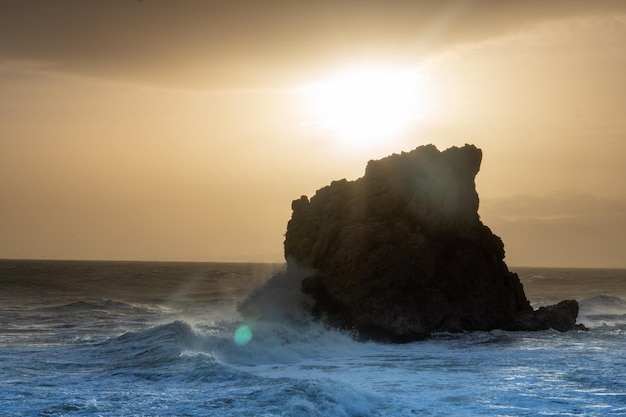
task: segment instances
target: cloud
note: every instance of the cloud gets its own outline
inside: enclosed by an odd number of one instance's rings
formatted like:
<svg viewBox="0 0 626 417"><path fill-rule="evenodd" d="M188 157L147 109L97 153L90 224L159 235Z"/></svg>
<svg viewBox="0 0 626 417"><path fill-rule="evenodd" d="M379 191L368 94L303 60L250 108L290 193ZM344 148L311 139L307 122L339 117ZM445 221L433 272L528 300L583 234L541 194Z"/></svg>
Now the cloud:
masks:
<svg viewBox="0 0 626 417"><path fill-rule="evenodd" d="M495 215L510 220L528 219L532 218L537 220L546 219L599 218L609 216L626 214L626 200L620 199L610 199L593 195L589 193L582 193L571 191L561 191L559 192L541 196L535 195L518 195L502 198L487 199L481 203L481 210L491 216Z"/></svg>
<svg viewBox="0 0 626 417"><path fill-rule="evenodd" d="M626 267L626 200L600 197L589 194L570 191L541 196L533 195L519 195L506 198L488 199L481 201L481 219L504 241L508 264L517 266Z"/></svg>
<svg viewBox="0 0 626 417"><path fill-rule="evenodd" d="M435 51L460 43L484 40L537 22L556 18L626 12L626 3L619 0L595 0L501 2L493 0L458 1L377 1L369 0L297 2L284 0L252 1L145 0L141 1L116 0L98 1L66 0L0 0L0 60L21 60L53 63L55 71L91 76L165 85L211 87L226 85L244 87L291 82L323 67L359 60L381 60L414 62Z"/></svg>

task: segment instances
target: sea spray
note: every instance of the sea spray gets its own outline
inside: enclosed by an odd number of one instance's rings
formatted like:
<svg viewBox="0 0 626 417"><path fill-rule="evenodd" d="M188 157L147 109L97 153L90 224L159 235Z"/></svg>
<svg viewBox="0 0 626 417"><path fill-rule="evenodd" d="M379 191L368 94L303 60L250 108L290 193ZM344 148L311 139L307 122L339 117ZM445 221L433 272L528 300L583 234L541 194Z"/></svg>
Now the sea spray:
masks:
<svg viewBox="0 0 626 417"><path fill-rule="evenodd" d="M311 309L312 299L301 292L301 283L303 279L311 275L313 271L295 266L291 266L287 269L277 272L259 287L254 290L238 304L237 309L246 322L262 320L289 320L293 321L310 320L307 312Z"/></svg>

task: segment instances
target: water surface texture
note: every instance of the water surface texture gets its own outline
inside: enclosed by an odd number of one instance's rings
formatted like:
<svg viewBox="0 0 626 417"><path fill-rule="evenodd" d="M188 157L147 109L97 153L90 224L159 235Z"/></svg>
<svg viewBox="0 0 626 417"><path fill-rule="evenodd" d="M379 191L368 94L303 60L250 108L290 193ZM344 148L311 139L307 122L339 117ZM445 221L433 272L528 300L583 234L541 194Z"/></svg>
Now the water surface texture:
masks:
<svg viewBox="0 0 626 417"><path fill-rule="evenodd" d="M436 335L430 340L401 345L356 342L349 334L328 329L302 315L288 319L254 320L238 315L236 305L282 266L266 264L33 261L0 261L0 416L454 416L538 416L626 416L626 270L512 268L519 273L528 296L535 308L570 297L581 301L580 321L590 327L590 332L486 332Z"/></svg>

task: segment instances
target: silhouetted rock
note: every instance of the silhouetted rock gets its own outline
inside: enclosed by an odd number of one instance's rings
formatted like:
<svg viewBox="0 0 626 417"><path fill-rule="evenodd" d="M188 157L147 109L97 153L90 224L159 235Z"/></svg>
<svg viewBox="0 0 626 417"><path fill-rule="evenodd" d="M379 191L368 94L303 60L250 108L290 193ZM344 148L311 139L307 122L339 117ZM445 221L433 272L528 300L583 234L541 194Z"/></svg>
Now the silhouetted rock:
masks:
<svg viewBox="0 0 626 417"><path fill-rule="evenodd" d="M586 330L585 326L580 324L576 325L576 320L579 310L579 306L577 300L564 300L555 305L540 308L534 311L523 312L519 313L506 329L509 330L532 331L537 330L546 330L552 328L561 331L566 331L575 329L580 330Z"/></svg>
<svg viewBox="0 0 626 417"><path fill-rule="evenodd" d="M364 176L354 181L339 180L319 190L310 200L304 196L292 203L292 217L288 224L285 242L285 255L289 268L296 265L314 269L314 273L302 281L302 291L314 298L313 312L334 326L357 330L361 337L400 342L422 339L437 331L464 331L497 329L538 330L551 327L560 330L572 330L578 311L578 303L533 312L517 275L509 271L504 261L504 245L480 220L478 214L479 201L474 180L480 168L482 151L474 146L454 147L441 152L432 144L368 163Z"/></svg>

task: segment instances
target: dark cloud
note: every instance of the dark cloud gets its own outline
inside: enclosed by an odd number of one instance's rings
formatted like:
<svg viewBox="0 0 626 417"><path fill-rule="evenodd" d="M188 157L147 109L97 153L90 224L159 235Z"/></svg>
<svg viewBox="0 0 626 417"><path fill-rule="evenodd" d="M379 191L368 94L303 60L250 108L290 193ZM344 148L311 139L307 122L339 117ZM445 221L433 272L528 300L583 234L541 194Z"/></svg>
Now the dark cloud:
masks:
<svg viewBox="0 0 626 417"><path fill-rule="evenodd" d="M619 0L520 1L512 2L489 0L461 1L341 1L319 0L314 2L241 0L206 1L194 0L106 0L0 0L0 59L49 62L57 71L158 84L201 87L279 85L326 66L369 59L411 62L418 60L426 54L457 43L481 40L543 20L570 16L622 12L626 11L626 3Z"/></svg>

